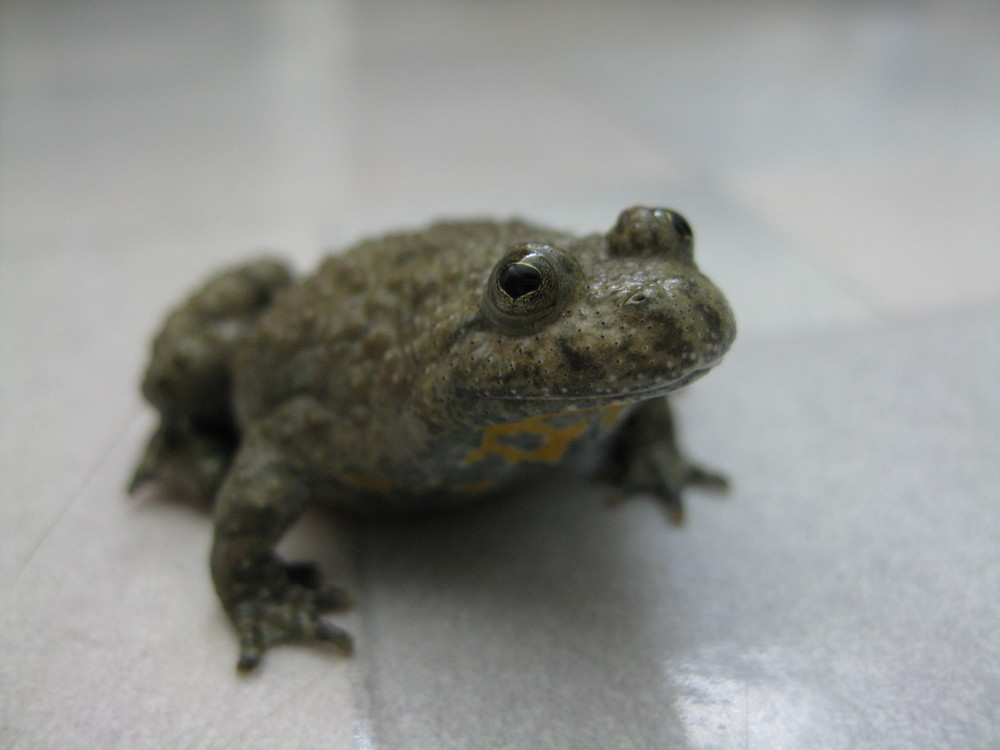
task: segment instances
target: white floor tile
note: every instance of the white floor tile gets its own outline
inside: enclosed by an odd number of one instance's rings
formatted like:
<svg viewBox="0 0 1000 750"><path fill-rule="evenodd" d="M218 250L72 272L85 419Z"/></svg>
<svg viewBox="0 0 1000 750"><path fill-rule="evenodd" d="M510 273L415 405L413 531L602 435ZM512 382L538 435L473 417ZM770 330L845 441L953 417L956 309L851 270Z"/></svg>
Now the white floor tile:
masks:
<svg viewBox="0 0 1000 750"><path fill-rule="evenodd" d="M745 201L781 235L859 290L868 304L884 312L901 313L987 304L1000 296L1000 254L986 249L1000 247L1000 157L978 162L936 162L919 158L906 162L872 162L780 172L748 173L735 181Z"/></svg>
<svg viewBox="0 0 1000 750"><path fill-rule="evenodd" d="M997 493L996 315L953 311L992 308L1000 298L998 199L1000 17L989 1L857 4L772 0L744 5L569 2L356 3L345 0L87 3L7 1L0 4L0 645L0 746L50 748L356 746L360 748L491 745L560 747L576 736L608 746L799 747L819 726L826 747L986 747L997 743L996 524L987 500ZM302 648L276 649L258 677L234 676L235 641L211 590L205 558L211 528L204 514L181 505L129 502L121 491L152 418L136 391L149 339L163 313L212 269L253 253L276 250L308 270L324 248L445 215L518 214L579 232L606 231L622 208L638 203L673 206L690 217L698 237L698 261L734 302L742 333L730 361L678 404L691 450L735 475L730 502L693 502L687 530L663 529L655 509L641 502L613 513L582 483L540 504L530 497L441 524L350 532L322 517L310 517L284 545L290 554L317 558L356 592L361 605L342 620L358 636L359 652L350 662Z"/></svg>

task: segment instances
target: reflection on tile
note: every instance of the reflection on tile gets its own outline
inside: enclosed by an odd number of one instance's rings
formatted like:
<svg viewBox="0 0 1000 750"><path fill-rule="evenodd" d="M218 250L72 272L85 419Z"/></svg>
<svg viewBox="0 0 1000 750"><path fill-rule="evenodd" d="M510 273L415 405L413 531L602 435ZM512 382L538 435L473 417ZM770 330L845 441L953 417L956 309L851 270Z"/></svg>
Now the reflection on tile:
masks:
<svg viewBox="0 0 1000 750"><path fill-rule="evenodd" d="M671 529L655 505L639 498L623 508L607 508L594 488L562 479L527 490L506 504L423 524L374 527L365 535L363 611L370 672L374 738L389 747L459 746L471 736L486 746L569 746L798 748L811 742L825 748L880 748L887 738L905 748L986 747L996 739L1000 639L998 602L967 582L1000 574L995 542L1000 516L988 501L1000 484L998 423L1000 406L993 384L1000 375L1000 310L987 314L860 334L798 334L734 353L732 360L679 401L691 452L726 468L736 480L730 498L720 501L694 493L685 529Z"/></svg>

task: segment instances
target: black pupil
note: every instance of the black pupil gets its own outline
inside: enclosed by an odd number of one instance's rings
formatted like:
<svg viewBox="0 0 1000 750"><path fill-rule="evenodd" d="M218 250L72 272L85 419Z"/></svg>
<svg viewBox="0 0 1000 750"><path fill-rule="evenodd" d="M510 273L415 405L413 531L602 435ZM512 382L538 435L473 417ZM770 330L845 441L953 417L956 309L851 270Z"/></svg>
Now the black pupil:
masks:
<svg viewBox="0 0 1000 750"><path fill-rule="evenodd" d="M538 290L542 283L542 275L537 269L523 262L517 262L508 266L499 274L498 283L501 289L512 298L516 299Z"/></svg>

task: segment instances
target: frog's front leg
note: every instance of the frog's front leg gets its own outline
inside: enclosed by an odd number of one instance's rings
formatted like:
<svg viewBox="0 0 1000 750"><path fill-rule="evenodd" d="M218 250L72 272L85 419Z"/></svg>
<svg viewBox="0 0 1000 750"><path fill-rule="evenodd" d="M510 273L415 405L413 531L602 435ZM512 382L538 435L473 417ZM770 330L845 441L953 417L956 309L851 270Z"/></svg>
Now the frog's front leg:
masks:
<svg viewBox="0 0 1000 750"><path fill-rule="evenodd" d="M281 437L294 433L298 425L283 423L277 430L266 424L251 431L240 449L220 491L215 511L215 535L211 558L211 570L216 590L240 637L239 669L246 672L258 664L266 648L280 642L318 640L330 642L347 654L351 649L351 638L345 631L323 619L324 613L347 606L348 598L342 589L320 585L319 576L311 564L285 562L274 550L286 530L301 516L309 500L310 492L305 474L294 453Z"/></svg>
<svg viewBox="0 0 1000 750"><path fill-rule="evenodd" d="M673 522L680 524L683 520L682 492L685 487L695 485L724 490L729 485L725 477L688 461L679 449L670 408L666 396L641 402L620 426L609 447L601 475L626 494L651 493L660 500Z"/></svg>

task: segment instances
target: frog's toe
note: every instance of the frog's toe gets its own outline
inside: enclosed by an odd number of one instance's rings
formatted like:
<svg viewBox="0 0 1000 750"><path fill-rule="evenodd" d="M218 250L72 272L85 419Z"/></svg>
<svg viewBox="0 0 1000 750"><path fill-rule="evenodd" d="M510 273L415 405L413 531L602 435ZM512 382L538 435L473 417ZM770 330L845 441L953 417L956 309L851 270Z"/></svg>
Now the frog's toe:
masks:
<svg viewBox="0 0 1000 750"><path fill-rule="evenodd" d="M675 525L683 525L685 518L685 510L682 496L680 488L670 485L664 484L652 490L659 504L665 512L670 522Z"/></svg>
<svg viewBox="0 0 1000 750"><path fill-rule="evenodd" d="M319 587L315 593L314 599L315 605L319 611L325 613L347 609L351 606L352 602L351 598L347 591L341 588L332 586Z"/></svg>
<svg viewBox="0 0 1000 750"><path fill-rule="evenodd" d="M236 668L241 672L249 672L258 666L263 655L264 647L259 636L255 632L240 632L240 653Z"/></svg>
<svg viewBox="0 0 1000 750"><path fill-rule="evenodd" d="M300 585L294 586L289 596L290 602L320 613L325 613L347 609L351 604L351 599L347 591L339 587L328 585L318 585L318 581L311 586L307 587Z"/></svg>
<svg viewBox="0 0 1000 750"><path fill-rule="evenodd" d="M331 643L336 648L345 656L350 656L353 652L353 640L348 632L337 626L325 620L320 622L316 630L315 637L318 640Z"/></svg>
<svg viewBox="0 0 1000 750"><path fill-rule="evenodd" d="M713 490L723 491L728 489L730 485L728 478L722 474L698 465L690 464L687 467L687 473L684 482L685 485L702 487Z"/></svg>
<svg viewBox="0 0 1000 750"><path fill-rule="evenodd" d="M685 516L683 498L685 487L696 486L716 490L725 490L728 486L728 480L722 475L691 463L676 455L658 455L654 453L634 461L619 482L619 487L626 495L645 494L653 496L664 510L672 523L681 525Z"/></svg>
<svg viewBox="0 0 1000 750"><path fill-rule="evenodd" d="M723 475L683 460L679 463L661 464L658 468L658 480L655 485L649 489L654 493L667 514L671 522L678 525L683 524L685 516L683 498L683 492L686 487L696 486L719 491L727 489L729 485L727 478Z"/></svg>
<svg viewBox="0 0 1000 750"><path fill-rule="evenodd" d="M244 672L254 669L260 662L266 649L279 643L318 641L330 643L344 655L349 655L353 649L352 637L343 629L323 619L322 613L343 605L344 593L331 587L302 595L290 596L284 600L246 602L237 606L234 619L240 641L240 652L237 669Z"/></svg>
<svg viewBox="0 0 1000 750"><path fill-rule="evenodd" d="M331 643L343 656L349 656L353 651L353 641L349 633L337 626L324 620L317 620L304 629L296 636L289 634L277 635L273 632L264 632L259 628L249 628L240 632L240 652L236 668L241 672L250 672L258 666L267 647L283 642L313 640Z"/></svg>

